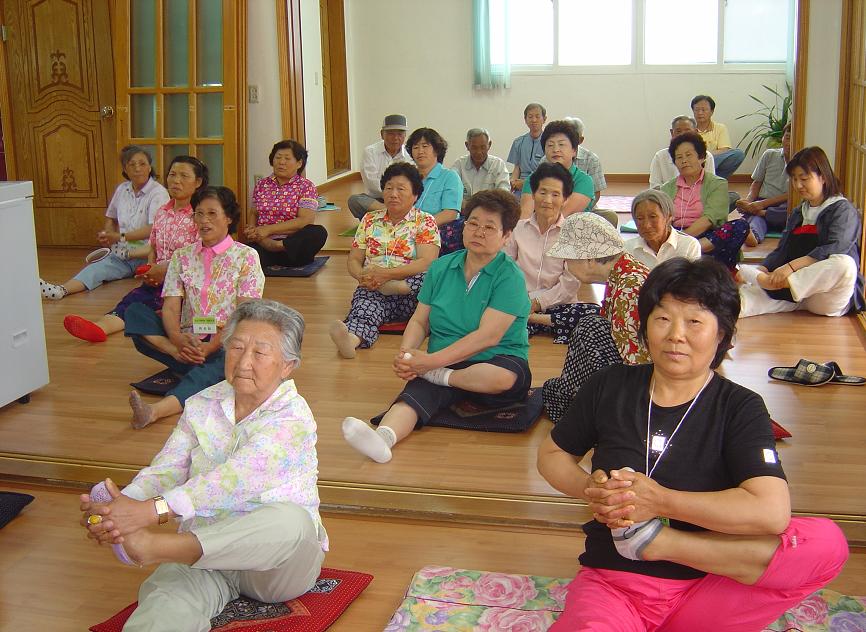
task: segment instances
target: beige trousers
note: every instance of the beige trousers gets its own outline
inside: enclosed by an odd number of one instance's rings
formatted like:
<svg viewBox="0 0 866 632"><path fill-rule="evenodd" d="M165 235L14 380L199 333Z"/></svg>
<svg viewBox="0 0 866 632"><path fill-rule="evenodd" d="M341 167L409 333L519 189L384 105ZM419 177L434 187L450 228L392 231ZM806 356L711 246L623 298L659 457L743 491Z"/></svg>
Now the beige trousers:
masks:
<svg viewBox="0 0 866 632"><path fill-rule="evenodd" d="M761 288L757 285L756 278L759 271L755 266L741 266L739 270L740 276L746 283L740 287L741 307L740 318L763 314L786 312L802 309L823 316L841 316L847 313L857 278L857 269L854 261L849 255L832 255L826 259L800 269L788 276L791 294L798 302L793 302L773 299Z"/></svg>
<svg viewBox="0 0 866 632"><path fill-rule="evenodd" d="M313 520L303 508L291 503L272 503L250 513L192 530L201 544L203 555L193 566L173 563L160 565L140 588L138 606L123 628L124 632L206 632L211 630L210 619L220 613L227 603L241 595L270 603L286 601L302 595L312 587L319 575L324 556Z"/></svg>

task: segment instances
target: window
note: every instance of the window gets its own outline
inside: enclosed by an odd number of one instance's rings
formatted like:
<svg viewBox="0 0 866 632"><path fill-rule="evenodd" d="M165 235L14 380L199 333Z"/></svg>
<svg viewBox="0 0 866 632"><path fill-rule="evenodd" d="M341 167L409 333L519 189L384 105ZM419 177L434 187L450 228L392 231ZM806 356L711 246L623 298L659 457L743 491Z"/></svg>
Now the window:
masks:
<svg viewBox="0 0 866 632"><path fill-rule="evenodd" d="M665 66L744 64L784 64L790 55L789 21L793 19L791 0L489 0L491 63L508 65L512 68L609 67L642 67L646 70Z"/></svg>

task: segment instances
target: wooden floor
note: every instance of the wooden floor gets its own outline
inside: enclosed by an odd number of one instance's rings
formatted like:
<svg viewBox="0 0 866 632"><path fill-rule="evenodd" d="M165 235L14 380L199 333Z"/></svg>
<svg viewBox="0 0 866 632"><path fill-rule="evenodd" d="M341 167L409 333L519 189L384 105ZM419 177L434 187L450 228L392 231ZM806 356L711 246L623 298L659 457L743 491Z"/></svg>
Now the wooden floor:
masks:
<svg viewBox="0 0 866 632"><path fill-rule="evenodd" d="M414 571L426 565L456 566L470 569L560 577L573 577L578 567L576 559L583 549L583 538L580 534L528 529L481 528L477 526L327 515L323 516L332 543L325 565L374 574L373 582L331 629L335 632L365 632L383 629L400 602ZM85 538L77 522L79 516L77 494L61 490L0 484L1 489L27 492L38 498L23 513L0 532L0 632L24 631L79 632L115 613L137 598L137 588L150 571L121 566L106 547L100 548ZM846 594L866 595L866 550L854 549L842 573L829 587Z"/></svg>

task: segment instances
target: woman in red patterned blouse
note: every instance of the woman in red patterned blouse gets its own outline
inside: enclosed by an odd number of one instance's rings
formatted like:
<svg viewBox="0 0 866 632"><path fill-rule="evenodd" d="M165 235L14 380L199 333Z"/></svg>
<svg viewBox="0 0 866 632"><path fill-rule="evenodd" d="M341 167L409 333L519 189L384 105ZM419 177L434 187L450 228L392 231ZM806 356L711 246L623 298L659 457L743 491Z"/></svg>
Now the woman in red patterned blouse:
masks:
<svg viewBox="0 0 866 632"><path fill-rule="evenodd" d="M259 253L262 267L274 266L297 267L308 265L324 245L328 233L324 227L315 224L315 213L318 207L317 190L312 182L301 175L306 165L308 153L304 146L293 140L284 140L274 144L268 159L274 171L270 176L261 179L256 183L253 194L253 201L257 216L256 225L247 226L243 235Z"/></svg>

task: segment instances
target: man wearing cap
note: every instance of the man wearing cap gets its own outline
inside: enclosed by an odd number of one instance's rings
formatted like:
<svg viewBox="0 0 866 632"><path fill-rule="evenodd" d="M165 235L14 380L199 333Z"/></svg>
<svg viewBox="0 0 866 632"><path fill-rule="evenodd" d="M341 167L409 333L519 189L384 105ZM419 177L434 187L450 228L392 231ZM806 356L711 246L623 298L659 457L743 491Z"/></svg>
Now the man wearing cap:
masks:
<svg viewBox="0 0 866 632"><path fill-rule="evenodd" d="M464 201L479 191L495 189L510 191L510 175L508 171L506 162L502 159L489 153L492 143L487 130L483 128L472 128L467 133L465 146L469 153L456 160L450 169L457 173L463 184L463 197Z"/></svg>
<svg viewBox="0 0 866 632"><path fill-rule="evenodd" d="M353 216L360 219L369 211L374 210L384 209L383 198L380 181L385 169L394 162L412 162L411 157L404 148L407 128L407 118L400 114L390 114L385 117L380 133L382 139L366 147L361 170L361 174L366 190L364 194L351 195L348 200L349 209Z"/></svg>
<svg viewBox="0 0 866 632"><path fill-rule="evenodd" d="M638 336L639 325L638 302L639 291L650 272L646 266L626 253L624 243L617 230L605 219L591 213L578 213L569 216L564 223L556 243L548 250L548 256L565 259L568 271L582 283L607 283L600 316L588 315L580 319L569 340L567 353L561 377L546 380L543 387L543 401L549 418L556 423L561 418L580 386L594 373L607 366L620 363L641 364L650 362L649 354Z"/></svg>

